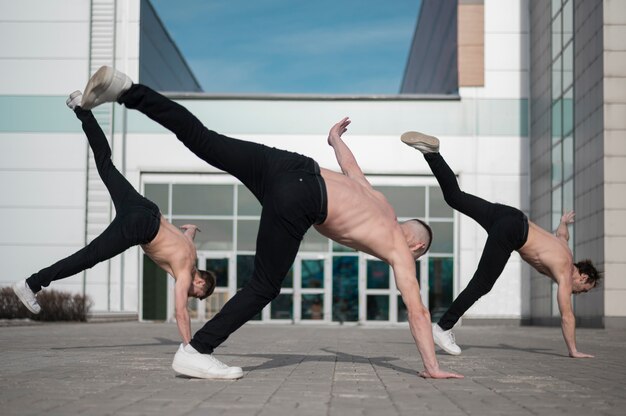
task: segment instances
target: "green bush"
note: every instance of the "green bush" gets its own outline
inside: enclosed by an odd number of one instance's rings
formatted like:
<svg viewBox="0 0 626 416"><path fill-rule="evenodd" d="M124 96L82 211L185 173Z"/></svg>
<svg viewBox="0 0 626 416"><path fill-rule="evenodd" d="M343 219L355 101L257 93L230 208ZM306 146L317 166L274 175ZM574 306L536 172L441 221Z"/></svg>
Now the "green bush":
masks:
<svg viewBox="0 0 626 416"><path fill-rule="evenodd" d="M22 303L10 287L5 287L0 290L0 319L21 319L28 318L39 321L86 321L92 304L91 300L88 296L77 294L73 294L52 290L45 290L38 293L37 300L42 308L39 314L32 314Z"/></svg>

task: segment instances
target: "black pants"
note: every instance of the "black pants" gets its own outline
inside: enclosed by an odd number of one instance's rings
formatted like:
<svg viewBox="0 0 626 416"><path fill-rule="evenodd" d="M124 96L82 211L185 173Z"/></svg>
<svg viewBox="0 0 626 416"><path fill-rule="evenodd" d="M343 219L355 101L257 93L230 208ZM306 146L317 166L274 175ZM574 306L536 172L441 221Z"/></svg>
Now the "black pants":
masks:
<svg viewBox="0 0 626 416"><path fill-rule="evenodd" d="M81 250L32 275L27 279L27 283L33 292L37 292L46 287L53 281L65 278L73 275L111 258L133 246L150 242L158 232L160 221L160 215L159 208L152 202L140 195L116 168L111 161L111 149L105 136L92 113L77 107L74 112L82 122L82 127L87 136L90 146L93 151L96 165L99 174L110 194L116 210L116 216L109 226L96 238Z"/></svg>
<svg viewBox="0 0 626 416"><path fill-rule="evenodd" d="M256 243L256 251L253 274L249 283L224 305L221 311L208 322L194 335L191 344L197 350L203 353L210 353L236 330L260 311L279 294L282 282L294 260L304 235L311 225L322 223L326 216L326 190L316 162L312 159L298 154L224 136L208 129L185 108L145 86L135 84L119 98L119 102L130 108L137 109L174 133L181 142L199 157L211 165L236 177L254 194L263 207Z"/></svg>
<svg viewBox="0 0 626 416"><path fill-rule="evenodd" d="M512 252L522 247L526 241L528 232L528 219L520 210L504 205L489 202L470 194L465 193L460 190L455 176L443 158L439 153L428 153L424 156L441 187L445 201L454 209L476 220L488 232L488 237L476 271L466 288L459 295L438 322L439 326L445 330L451 329L462 315L481 297L490 291L503 270Z"/></svg>

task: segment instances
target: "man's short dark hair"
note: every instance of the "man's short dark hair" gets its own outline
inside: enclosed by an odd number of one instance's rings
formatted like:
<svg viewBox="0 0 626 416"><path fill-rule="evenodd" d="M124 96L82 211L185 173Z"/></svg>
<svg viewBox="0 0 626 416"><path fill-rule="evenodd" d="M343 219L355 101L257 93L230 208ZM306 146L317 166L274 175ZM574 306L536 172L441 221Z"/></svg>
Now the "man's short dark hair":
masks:
<svg viewBox="0 0 626 416"><path fill-rule="evenodd" d="M421 220L416 218L412 219L420 224L427 230L429 238L428 242L426 246L426 247L422 253L422 255L426 253L429 249L432 243L433 237L433 233L431 228L428 224Z"/></svg>
<svg viewBox="0 0 626 416"><path fill-rule="evenodd" d="M586 259L573 264L578 270L581 275L586 274L587 276L586 283L593 283L594 288L598 285L601 278L600 274L590 260Z"/></svg>
<svg viewBox="0 0 626 416"><path fill-rule="evenodd" d="M201 279L204 280L207 288L205 295L198 298L201 300L205 299L212 294L216 286L216 276L214 272L210 271L202 270L198 270L198 274Z"/></svg>

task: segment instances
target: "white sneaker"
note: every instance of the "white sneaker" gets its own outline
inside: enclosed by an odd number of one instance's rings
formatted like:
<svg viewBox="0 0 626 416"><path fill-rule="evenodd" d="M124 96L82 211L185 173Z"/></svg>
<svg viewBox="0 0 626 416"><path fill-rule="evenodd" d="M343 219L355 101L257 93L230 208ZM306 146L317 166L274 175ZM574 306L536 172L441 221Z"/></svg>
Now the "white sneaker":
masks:
<svg viewBox="0 0 626 416"><path fill-rule="evenodd" d="M41 308L37 301L35 295L26 282L26 278L13 284L12 288L14 292L20 300L31 312L35 314L40 314Z"/></svg>
<svg viewBox="0 0 626 416"><path fill-rule="evenodd" d="M74 110L77 106L81 106L82 95L81 91L77 90L70 94L68 99L66 100L66 104L70 109Z"/></svg>
<svg viewBox="0 0 626 416"><path fill-rule="evenodd" d="M90 110L99 105L106 102L115 102L123 92L129 89L132 85L132 80L125 74L109 66L102 66L92 75L85 88L81 107L86 110Z"/></svg>
<svg viewBox="0 0 626 416"><path fill-rule="evenodd" d="M436 137L430 136L418 132L410 131L402 134L401 137L401 141L410 146L418 150L423 154L428 153L435 153L439 151L439 141Z"/></svg>
<svg viewBox="0 0 626 416"><path fill-rule="evenodd" d="M171 367L178 373L192 377L211 379L237 379L243 377L243 370L239 367L230 367L220 361L211 354L201 354L190 345L184 346L181 343L175 356Z"/></svg>
<svg viewBox="0 0 626 416"><path fill-rule="evenodd" d="M448 353L452 355L460 355L462 351L458 345L456 344L454 335L451 330L444 331L439 325L435 323L432 328L434 343Z"/></svg>

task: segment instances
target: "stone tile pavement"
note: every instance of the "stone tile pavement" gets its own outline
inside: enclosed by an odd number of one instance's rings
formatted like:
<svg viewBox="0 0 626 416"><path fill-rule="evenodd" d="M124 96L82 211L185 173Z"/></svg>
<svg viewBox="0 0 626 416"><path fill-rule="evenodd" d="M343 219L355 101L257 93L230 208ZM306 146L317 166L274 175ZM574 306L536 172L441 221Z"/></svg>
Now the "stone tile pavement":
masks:
<svg viewBox="0 0 626 416"><path fill-rule="evenodd" d="M174 324L125 322L93 324L46 324L0 327L0 415L260 415L511 415L626 415L626 330L578 329L579 350L597 355L595 359L575 360L567 357L559 328L478 326L461 327L456 332L457 340L465 351L460 357L438 354L442 366L465 374L465 380L423 380L416 375L422 365L408 329L404 327L245 325L217 350L216 355L226 363L243 367L245 377L236 381L209 381L176 376L170 366L179 342Z"/></svg>

